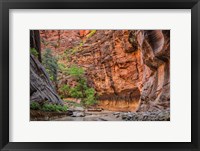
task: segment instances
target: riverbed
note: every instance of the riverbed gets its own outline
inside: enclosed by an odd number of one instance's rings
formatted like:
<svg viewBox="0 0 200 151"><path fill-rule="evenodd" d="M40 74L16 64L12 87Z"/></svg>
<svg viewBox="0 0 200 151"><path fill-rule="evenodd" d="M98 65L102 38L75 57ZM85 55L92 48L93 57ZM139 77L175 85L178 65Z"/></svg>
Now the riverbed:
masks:
<svg viewBox="0 0 200 151"><path fill-rule="evenodd" d="M120 121L122 120L122 116L121 118L118 114L120 114L120 112L104 111L100 111L102 112L85 112L85 113L84 117L78 117L68 116L60 118L54 119L54 121Z"/></svg>

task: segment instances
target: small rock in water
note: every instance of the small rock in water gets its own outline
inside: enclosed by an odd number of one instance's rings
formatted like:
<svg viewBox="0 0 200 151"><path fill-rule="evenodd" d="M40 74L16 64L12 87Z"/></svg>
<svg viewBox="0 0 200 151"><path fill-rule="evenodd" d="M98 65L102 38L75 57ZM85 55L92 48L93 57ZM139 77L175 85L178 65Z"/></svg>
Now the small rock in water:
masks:
<svg viewBox="0 0 200 151"><path fill-rule="evenodd" d="M116 118L119 118L119 115L116 115Z"/></svg>
<svg viewBox="0 0 200 151"><path fill-rule="evenodd" d="M117 112L113 113L113 115L119 115L120 113L121 112Z"/></svg>
<svg viewBox="0 0 200 151"><path fill-rule="evenodd" d="M75 117L84 117L85 115L85 113L83 112L72 112L74 113L70 116Z"/></svg>
<svg viewBox="0 0 200 151"><path fill-rule="evenodd" d="M126 115L122 115L122 119L125 120L127 119L127 116Z"/></svg>
<svg viewBox="0 0 200 151"><path fill-rule="evenodd" d="M102 121L107 121L107 119L101 118L98 119Z"/></svg>

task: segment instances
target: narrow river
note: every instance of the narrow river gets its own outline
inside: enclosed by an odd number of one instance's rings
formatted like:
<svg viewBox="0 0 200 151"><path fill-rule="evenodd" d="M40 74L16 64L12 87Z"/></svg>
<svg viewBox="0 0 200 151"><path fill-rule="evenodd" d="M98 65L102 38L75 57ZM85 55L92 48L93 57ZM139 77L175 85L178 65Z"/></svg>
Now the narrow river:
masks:
<svg viewBox="0 0 200 151"><path fill-rule="evenodd" d="M79 117L67 116L60 118L55 119L52 121L121 121L122 119L123 118L119 116L120 112L104 111L100 111L102 112L85 112L85 113L84 117Z"/></svg>

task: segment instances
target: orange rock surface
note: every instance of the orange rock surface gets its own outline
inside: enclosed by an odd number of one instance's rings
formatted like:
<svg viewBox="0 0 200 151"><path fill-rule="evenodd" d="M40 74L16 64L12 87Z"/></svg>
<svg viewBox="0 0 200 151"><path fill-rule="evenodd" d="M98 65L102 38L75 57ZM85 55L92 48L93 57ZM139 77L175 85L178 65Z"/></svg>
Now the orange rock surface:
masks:
<svg viewBox="0 0 200 151"><path fill-rule="evenodd" d="M122 111L151 111L164 109L168 109L170 106L170 31L154 30L97 30L96 33L89 38L85 38L85 41L81 47L81 50L77 52L71 57L70 64L77 64L85 69L88 82L88 85L94 88L98 92L99 98L99 106L107 110ZM40 31L43 40L42 49L50 48L55 52L63 53L64 50L72 48L80 44L82 40L90 31L88 30L62 30L58 31L49 30L47 31Z"/></svg>

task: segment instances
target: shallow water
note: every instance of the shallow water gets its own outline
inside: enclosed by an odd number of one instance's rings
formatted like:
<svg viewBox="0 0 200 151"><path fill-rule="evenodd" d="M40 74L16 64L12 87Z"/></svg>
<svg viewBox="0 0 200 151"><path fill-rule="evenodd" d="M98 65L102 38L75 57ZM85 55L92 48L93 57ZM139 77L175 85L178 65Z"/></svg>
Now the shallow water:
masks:
<svg viewBox="0 0 200 151"><path fill-rule="evenodd" d="M68 116L60 118L55 119L52 121L120 121L123 119L120 117L118 117L114 115L115 112L104 111L102 112L86 112L84 117L74 117Z"/></svg>

